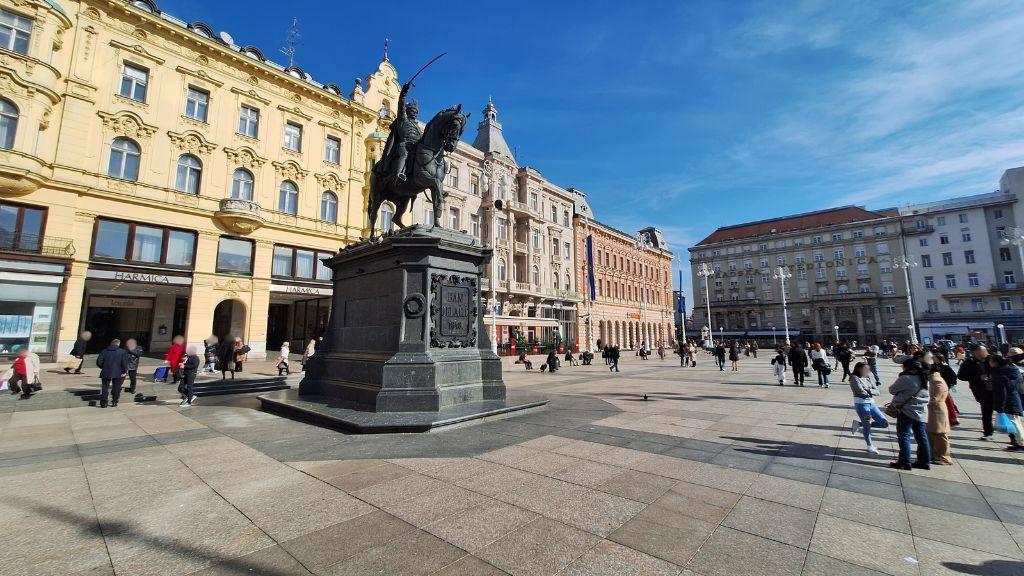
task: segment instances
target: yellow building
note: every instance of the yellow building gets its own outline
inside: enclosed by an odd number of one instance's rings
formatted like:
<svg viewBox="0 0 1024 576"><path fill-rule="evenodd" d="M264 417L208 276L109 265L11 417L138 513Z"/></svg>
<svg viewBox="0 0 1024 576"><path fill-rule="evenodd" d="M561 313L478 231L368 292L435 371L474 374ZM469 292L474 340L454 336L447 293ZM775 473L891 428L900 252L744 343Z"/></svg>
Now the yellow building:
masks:
<svg viewBox="0 0 1024 576"><path fill-rule="evenodd" d="M150 0L0 0L0 355L27 344L46 360L65 355L81 329L92 330L96 349L115 337L136 337L147 350L165 350L174 334L184 334L189 343L200 343L211 334L243 336L258 356L286 341L298 346L326 323L330 293L329 274L318 258L365 236L367 153L378 149L398 96L397 72L386 59L346 96L336 85L318 83L300 69L271 63L254 47L237 45L230 35L162 13Z"/></svg>

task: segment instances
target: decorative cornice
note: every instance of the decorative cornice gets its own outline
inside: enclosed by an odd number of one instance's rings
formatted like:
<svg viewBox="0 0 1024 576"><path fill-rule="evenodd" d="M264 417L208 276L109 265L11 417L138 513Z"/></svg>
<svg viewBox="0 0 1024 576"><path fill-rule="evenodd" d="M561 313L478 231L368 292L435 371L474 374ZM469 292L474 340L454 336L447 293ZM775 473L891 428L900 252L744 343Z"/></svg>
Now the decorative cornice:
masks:
<svg viewBox="0 0 1024 576"><path fill-rule="evenodd" d="M191 70L182 66L177 66L176 71L182 74L194 77L212 84L217 87L222 87L223 82L215 79L208 74L205 70L201 69L195 70Z"/></svg>
<svg viewBox="0 0 1024 576"><path fill-rule="evenodd" d="M272 164L280 179L298 180L306 178L308 176L309 172L303 169L294 161L288 161L282 162L274 161Z"/></svg>
<svg viewBox="0 0 1024 576"><path fill-rule="evenodd" d="M116 49L123 50L149 60L159 65L164 65L165 60L149 52L143 45L139 44L131 45L125 44L115 39L110 41L110 45Z"/></svg>
<svg viewBox="0 0 1024 576"><path fill-rule="evenodd" d="M254 90L246 90L235 87L231 87L231 92L237 95L248 97L258 101L265 105L271 105L271 100L267 98L262 96Z"/></svg>
<svg viewBox="0 0 1024 576"><path fill-rule="evenodd" d="M182 133L168 131L168 135L173 145L184 152L200 155L205 155L210 153L216 149L216 145L208 141L198 132L191 130Z"/></svg>
<svg viewBox="0 0 1024 576"><path fill-rule="evenodd" d="M144 140L148 139L157 131L157 127L146 124L137 114L130 111L121 111L113 114L100 111L96 112L101 118L105 127L118 134L137 139Z"/></svg>
<svg viewBox="0 0 1024 576"><path fill-rule="evenodd" d="M312 121L313 117L305 113L297 106L293 107L289 107L280 103L277 107L278 111L279 110L286 113L293 114L308 121Z"/></svg>
<svg viewBox="0 0 1024 576"><path fill-rule="evenodd" d="M343 127L340 123L336 122L328 122L321 120L317 123L323 127L338 131L346 135L347 135L351 132L347 128Z"/></svg>
<svg viewBox="0 0 1024 576"><path fill-rule="evenodd" d="M347 184L336 174L332 172L320 174L318 173L313 175L322 190L328 190L338 192L343 191Z"/></svg>
<svg viewBox="0 0 1024 576"><path fill-rule="evenodd" d="M224 151L227 156L230 163L235 165L244 167L251 170L258 170L267 160L261 157L253 150L245 145L236 149L225 147Z"/></svg>

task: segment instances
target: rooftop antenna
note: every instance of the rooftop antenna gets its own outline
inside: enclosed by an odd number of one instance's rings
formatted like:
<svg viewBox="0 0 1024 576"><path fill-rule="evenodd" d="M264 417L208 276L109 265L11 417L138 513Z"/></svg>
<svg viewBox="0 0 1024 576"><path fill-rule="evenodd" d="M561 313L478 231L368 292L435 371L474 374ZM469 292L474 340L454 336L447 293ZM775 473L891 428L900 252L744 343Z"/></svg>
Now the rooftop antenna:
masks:
<svg viewBox="0 0 1024 576"><path fill-rule="evenodd" d="M289 29L285 47L281 48L280 52L288 56L289 62L289 67L294 66L295 61L295 57L301 36L298 30L299 20L295 17L293 17L293 21Z"/></svg>
<svg viewBox="0 0 1024 576"><path fill-rule="evenodd" d="M385 36L384 43L384 50L383 59L384 61L388 61L388 49L390 41L390 39L386 37Z"/></svg>

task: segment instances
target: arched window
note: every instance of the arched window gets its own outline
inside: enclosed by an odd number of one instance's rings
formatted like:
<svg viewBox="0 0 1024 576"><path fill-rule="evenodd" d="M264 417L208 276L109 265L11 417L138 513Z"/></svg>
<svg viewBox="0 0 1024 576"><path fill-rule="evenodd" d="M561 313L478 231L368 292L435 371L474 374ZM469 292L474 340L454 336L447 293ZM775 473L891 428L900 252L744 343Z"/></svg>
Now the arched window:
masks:
<svg viewBox="0 0 1024 576"><path fill-rule="evenodd" d="M567 272L565 275L565 280L564 289L567 291L571 290L571 278L569 273Z"/></svg>
<svg viewBox="0 0 1024 576"><path fill-rule="evenodd" d="M137 181L139 172L140 152L139 146L133 141L127 138L119 137L112 141L109 161L108 166L108 176L124 180Z"/></svg>
<svg viewBox="0 0 1024 576"><path fill-rule="evenodd" d="M506 260L499 258L498 263L498 281L505 281L507 278L507 271Z"/></svg>
<svg viewBox="0 0 1024 576"><path fill-rule="evenodd" d="M251 172L242 168L234 170L232 181L232 198L250 201L253 201L254 185L254 177Z"/></svg>
<svg viewBox="0 0 1024 576"><path fill-rule="evenodd" d="M394 209L390 203L383 203L379 210L379 227L384 232L390 232L393 225Z"/></svg>
<svg viewBox="0 0 1024 576"><path fill-rule="evenodd" d="M177 164L175 188L177 191L190 194L198 194L200 189L201 176L202 172L202 165L199 159L192 155L186 154L179 157Z"/></svg>
<svg viewBox="0 0 1024 576"><path fill-rule="evenodd" d="M17 107L12 103L4 99L0 99L0 148L9 149L13 148L19 117L19 112Z"/></svg>
<svg viewBox="0 0 1024 576"><path fill-rule="evenodd" d="M540 285L540 271L538 265L532 265L531 280L533 285Z"/></svg>
<svg viewBox="0 0 1024 576"><path fill-rule="evenodd" d="M295 184L290 181L286 180L281 183L279 194L278 211L294 215L297 214L297 210L298 190Z"/></svg>
<svg viewBox="0 0 1024 576"><path fill-rule="evenodd" d="M333 223L337 223L338 201L337 196L332 192L326 191L322 193L321 199L320 216L322 221Z"/></svg>

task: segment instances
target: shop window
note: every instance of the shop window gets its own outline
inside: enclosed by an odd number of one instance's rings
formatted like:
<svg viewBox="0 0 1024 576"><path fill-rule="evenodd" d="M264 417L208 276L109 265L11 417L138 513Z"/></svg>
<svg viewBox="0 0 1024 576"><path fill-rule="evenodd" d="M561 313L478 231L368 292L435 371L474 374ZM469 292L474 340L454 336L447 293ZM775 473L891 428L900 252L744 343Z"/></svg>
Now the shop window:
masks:
<svg viewBox="0 0 1024 576"><path fill-rule="evenodd" d="M196 195L199 194L202 170L202 164L198 158L190 154L186 154L179 157L177 164L175 185L175 189L180 192Z"/></svg>
<svg viewBox="0 0 1024 576"><path fill-rule="evenodd" d="M27 55L33 26L33 19L5 10L0 9L0 48Z"/></svg>
<svg viewBox="0 0 1024 576"><path fill-rule="evenodd" d="M13 148L16 133L19 119L19 110L14 104L5 99L0 99L0 148L9 149Z"/></svg>
<svg viewBox="0 0 1024 576"><path fill-rule="evenodd" d="M296 186L293 182L286 180L280 186L279 194L278 211L293 215L297 214L297 208L298 190Z"/></svg>
<svg viewBox="0 0 1024 576"><path fill-rule="evenodd" d="M180 267L193 267L194 261L196 236L194 232L104 219L97 219L92 258L99 259L158 264Z"/></svg>
<svg viewBox="0 0 1024 576"><path fill-rule="evenodd" d="M216 272L251 275L253 270L253 261L254 243L250 240L227 237L220 237L218 245L218 251Z"/></svg>
<svg viewBox="0 0 1024 576"><path fill-rule="evenodd" d="M38 253L42 247L42 237L46 211L42 209L11 204L0 204L0 250Z"/></svg>
<svg viewBox="0 0 1024 576"><path fill-rule="evenodd" d="M137 181L139 172L140 154L140 148L135 142L127 138L120 137L112 140L108 168L108 176L115 178L124 180Z"/></svg>
<svg viewBox="0 0 1024 576"><path fill-rule="evenodd" d="M237 199L251 201L253 200L254 186L254 177L251 172L243 168L239 168L234 171L232 179L232 198Z"/></svg>
<svg viewBox="0 0 1024 576"><path fill-rule="evenodd" d="M276 277L311 280L312 279L327 280L331 278L330 269L322 264L322 259L331 257L332 253L318 252L312 250L279 245L274 247L272 269L272 275Z"/></svg>
<svg viewBox="0 0 1024 576"><path fill-rule="evenodd" d="M321 200L320 217L322 221L336 224L337 220L338 202L337 197L333 192L327 191L322 193Z"/></svg>

